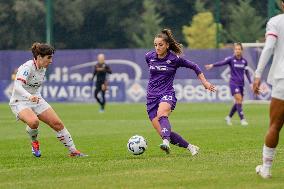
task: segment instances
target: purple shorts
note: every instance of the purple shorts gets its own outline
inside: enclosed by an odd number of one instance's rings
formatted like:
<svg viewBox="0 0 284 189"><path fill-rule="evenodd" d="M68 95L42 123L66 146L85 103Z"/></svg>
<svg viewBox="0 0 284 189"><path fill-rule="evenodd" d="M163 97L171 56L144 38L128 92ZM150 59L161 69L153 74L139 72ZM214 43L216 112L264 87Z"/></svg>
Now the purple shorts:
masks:
<svg viewBox="0 0 284 189"><path fill-rule="evenodd" d="M157 115L158 108L160 103L162 102L166 102L170 104L171 106L171 110L174 110L176 105L177 100L174 94L167 94L169 95L164 95L159 97L155 97L151 98L152 97L147 97L147 105L146 103L148 115L150 120L152 121Z"/></svg>
<svg viewBox="0 0 284 189"><path fill-rule="evenodd" d="M244 87L242 86L230 84L230 88L232 96L234 96L236 94L241 94L243 96Z"/></svg>

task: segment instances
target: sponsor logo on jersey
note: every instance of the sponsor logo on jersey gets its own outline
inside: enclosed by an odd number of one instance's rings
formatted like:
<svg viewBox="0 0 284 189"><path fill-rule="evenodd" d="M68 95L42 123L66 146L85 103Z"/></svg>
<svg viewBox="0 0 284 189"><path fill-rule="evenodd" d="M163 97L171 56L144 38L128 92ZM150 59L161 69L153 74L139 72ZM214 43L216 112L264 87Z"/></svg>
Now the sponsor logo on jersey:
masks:
<svg viewBox="0 0 284 189"><path fill-rule="evenodd" d="M243 64L234 64L234 67L239 68L244 68L246 66Z"/></svg>
<svg viewBox="0 0 284 189"><path fill-rule="evenodd" d="M150 66L150 68L149 66L150 70L155 70L164 71L168 70L167 67L168 66Z"/></svg>

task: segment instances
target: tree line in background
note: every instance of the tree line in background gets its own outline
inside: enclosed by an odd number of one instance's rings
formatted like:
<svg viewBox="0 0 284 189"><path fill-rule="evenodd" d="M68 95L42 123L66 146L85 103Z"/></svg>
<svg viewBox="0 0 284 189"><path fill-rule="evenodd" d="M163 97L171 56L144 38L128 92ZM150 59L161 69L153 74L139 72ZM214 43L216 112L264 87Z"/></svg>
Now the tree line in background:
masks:
<svg viewBox="0 0 284 189"><path fill-rule="evenodd" d="M221 37L220 45L236 41L245 42L263 41L265 25L267 18L267 1L251 0L232 0L220 1L220 21L219 26L216 22L215 15L216 10L215 1L209 0L119 0L53 0L53 45L58 49L113 48L152 48L153 44L153 37L163 28L171 28L176 38L185 46L191 48L215 48L216 44L216 27L218 26L220 31ZM45 41L46 32L45 19L46 12L45 5L43 0L0 0L0 49L28 49L34 41Z"/></svg>

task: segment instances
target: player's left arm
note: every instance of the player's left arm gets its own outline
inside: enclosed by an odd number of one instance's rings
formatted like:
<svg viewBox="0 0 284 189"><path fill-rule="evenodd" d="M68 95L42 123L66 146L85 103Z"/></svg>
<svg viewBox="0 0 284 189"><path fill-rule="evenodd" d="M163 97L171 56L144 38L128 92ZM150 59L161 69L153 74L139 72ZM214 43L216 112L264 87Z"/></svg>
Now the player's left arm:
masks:
<svg viewBox="0 0 284 189"><path fill-rule="evenodd" d="M192 69L196 74L197 76L201 73L202 73L201 69L200 68L197 64L193 62L180 57L178 57L178 67L184 67Z"/></svg>
<svg viewBox="0 0 284 189"><path fill-rule="evenodd" d="M248 68L248 64L246 61L245 69L245 73L248 80L250 84L252 83L251 78L251 76Z"/></svg>
<svg viewBox="0 0 284 189"><path fill-rule="evenodd" d="M112 70L111 70L110 66L106 65L105 70L106 73L111 74L112 74Z"/></svg>
<svg viewBox="0 0 284 189"><path fill-rule="evenodd" d="M92 82L97 74L97 65L95 65L92 78L91 80Z"/></svg>
<svg viewBox="0 0 284 189"><path fill-rule="evenodd" d="M180 67L184 67L192 69L196 74L198 78L201 82L205 88L206 89L211 90L209 91L215 92L216 90L215 86L208 81L207 80L199 66L195 63L185 59L181 58L179 58L179 65Z"/></svg>

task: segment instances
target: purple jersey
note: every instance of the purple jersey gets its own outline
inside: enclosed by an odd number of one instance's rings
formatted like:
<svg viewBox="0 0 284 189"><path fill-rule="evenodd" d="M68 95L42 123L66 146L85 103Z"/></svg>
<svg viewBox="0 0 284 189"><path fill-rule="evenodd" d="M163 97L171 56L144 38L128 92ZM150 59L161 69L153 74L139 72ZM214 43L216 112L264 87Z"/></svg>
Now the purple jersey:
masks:
<svg viewBox="0 0 284 189"><path fill-rule="evenodd" d="M152 97L158 97L162 95L170 94L174 93L173 83L176 72L176 70L180 67L184 67L189 68L195 71L196 75L202 74L201 70L198 65L192 62L180 57L173 53L174 52L169 51L165 57L161 59L158 58L156 53L155 51L151 51L147 53L145 58L149 68L150 74L150 78L148 83L147 92L147 98Z"/></svg>
<svg viewBox="0 0 284 189"><path fill-rule="evenodd" d="M233 85L244 86L244 75L245 73L247 77L250 84L251 82L251 80L250 75L248 69L248 65L247 60L242 57L239 60L236 56L226 57L223 61L221 61L213 64L214 68L215 67L226 65L228 64L230 66L231 72L230 85Z"/></svg>

